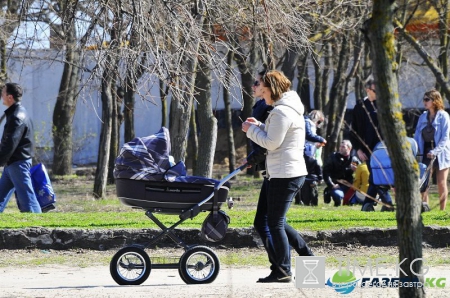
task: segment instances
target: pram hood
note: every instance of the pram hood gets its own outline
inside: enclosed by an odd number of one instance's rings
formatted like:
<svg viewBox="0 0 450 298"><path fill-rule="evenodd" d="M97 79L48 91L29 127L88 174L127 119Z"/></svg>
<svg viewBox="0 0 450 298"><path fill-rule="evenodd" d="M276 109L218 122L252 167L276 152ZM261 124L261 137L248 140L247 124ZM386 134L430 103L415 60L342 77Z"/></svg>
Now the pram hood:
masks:
<svg viewBox="0 0 450 298"><path fill-rule="evenodd" d="M123 145L118 156L115 161L114 178L150 181L185 182L187 183L208 184L214 184L218 181L210 178L191 176L186 176L186 168L184 162L180 161L176 164L172 165L169 160L171 147L170 136L168 129L163 127L156 133L146 137L138 137ZM230 186L227 182L226 187Z"/></svg>
<svg viewBox="0 0 450 298"><path fill-rule="evenodd" d="M171 148L169 132L167 128L163 127L158 132L152 135L144 137L138 137L127 143L121 148L119 155L116 159L115 163L114 174L114 178L124 178L138 180L160 181L163 180L166 173L171 167L169 160L170 152ZM173 173L176 176L181 175L185 175L185 168L183 167Z"/></svg>

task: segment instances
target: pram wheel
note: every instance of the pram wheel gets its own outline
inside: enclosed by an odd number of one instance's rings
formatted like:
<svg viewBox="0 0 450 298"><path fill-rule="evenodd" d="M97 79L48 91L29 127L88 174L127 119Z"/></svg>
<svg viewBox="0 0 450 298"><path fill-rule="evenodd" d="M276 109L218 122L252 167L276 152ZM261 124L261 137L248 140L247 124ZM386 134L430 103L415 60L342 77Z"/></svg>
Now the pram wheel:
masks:
<svg viewBox="0 0 450 298"><path fill-rule="evenodd" d="M220 269L220 265L219 260L217 256L210 248L203 246L196 246L187 250L181 257L179 263L179 273L182 280L187 284L202 284L209 283L213 282L216 278L218 274Z"/></svg>
<svg viewBox="0 0 450 298"><path fill-rule="evenodd" d="M151 262L149 257L147 253L142 249L138 247L134 246L131 246L120 249L114 256L111 261L110 266L110 272L113 279L120 285L138 285L143 283L148 277L150 273L151 269Z"/></svg>

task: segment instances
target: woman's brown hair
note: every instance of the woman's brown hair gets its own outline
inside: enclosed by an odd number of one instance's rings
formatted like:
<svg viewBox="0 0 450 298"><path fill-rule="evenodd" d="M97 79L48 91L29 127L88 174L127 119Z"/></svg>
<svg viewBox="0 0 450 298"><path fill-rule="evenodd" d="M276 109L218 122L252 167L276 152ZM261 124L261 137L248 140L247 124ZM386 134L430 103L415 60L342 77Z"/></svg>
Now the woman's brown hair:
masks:
<svg viewBox="0 0 450 298"><path fill-rule="evenodd" d="M444 102L443 102L441 94L436 89L432 89L426 92L425 91L424 98L429 97L432 101L436 110L444 110Z"/></svg>
<svg viewBox="0 0 450 298"><path fill-rule="evenodd" d="M291 85L291 81L280 71L276 70L271 70L262 75L261 80L263 82L264 86L270 89L271 93L271 98L274 102L280 99L283 93L284 93L290 90Z"/></svg>

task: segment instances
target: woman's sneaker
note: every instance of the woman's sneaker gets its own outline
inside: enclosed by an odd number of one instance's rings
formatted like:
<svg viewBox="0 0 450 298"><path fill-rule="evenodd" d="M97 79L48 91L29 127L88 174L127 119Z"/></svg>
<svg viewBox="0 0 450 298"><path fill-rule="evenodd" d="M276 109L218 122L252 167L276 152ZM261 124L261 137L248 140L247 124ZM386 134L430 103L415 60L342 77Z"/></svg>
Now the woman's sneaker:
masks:
<svg viewBox="0 0 450 298"><path fill-rule="evenodd" d="M261 278L256 282L261 283L276 283L274 282L283 283L288 283L292 281L292 276L290 275L279 275L274 272L270 272L272 273L268 276L264 278Z"/></svg>

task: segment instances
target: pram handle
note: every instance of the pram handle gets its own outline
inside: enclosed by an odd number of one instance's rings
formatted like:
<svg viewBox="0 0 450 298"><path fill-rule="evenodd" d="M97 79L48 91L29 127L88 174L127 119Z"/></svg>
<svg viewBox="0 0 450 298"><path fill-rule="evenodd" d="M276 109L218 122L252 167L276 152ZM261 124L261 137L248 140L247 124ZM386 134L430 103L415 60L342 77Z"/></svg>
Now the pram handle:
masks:
<svg viewBox="0 0 450 298"><path fill-rule="evenodd" d="M207 198L200 202L195 206L182 213L179 217L183 220L188 218L192 218L196 216L200 211L199 205L200 206L201 206L206 203L212 198L214 197L214 196L223 185L226 182L235 176L248 166L248 162L239 167L219 181L216 182L214 188L214 192L211 193ZM217 201L213 206L213 212L217 207Z"/></svg>
<svg viewBox="0 0 450 298"><path fill-rule="evenodd" d="M245 163L226 176L222 179L220 181L216 182L214 189L216 190L220 189L221 186L239 173L244 169L248 167L248 163Z"/></svg>

